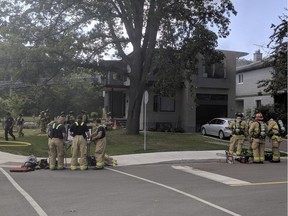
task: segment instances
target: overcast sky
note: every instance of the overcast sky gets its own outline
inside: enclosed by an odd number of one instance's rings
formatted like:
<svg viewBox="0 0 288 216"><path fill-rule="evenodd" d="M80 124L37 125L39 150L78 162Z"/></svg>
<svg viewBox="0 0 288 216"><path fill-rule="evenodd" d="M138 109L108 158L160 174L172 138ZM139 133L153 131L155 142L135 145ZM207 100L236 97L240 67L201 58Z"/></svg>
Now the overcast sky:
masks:
<svg viewBox="0 0 288 216"><path fill-rule="evenodd" d="M268 55L269 50L265 48L269 42L269 38L274 31L270 28L272 23L276 25L280 24L280 20L278 17L284 15L282 14L287 14L285 8L287 8L287 0L232 0L232 1L237 12L237 16L232 16L231 19L230 29L231 29L230 35L227 38L218 40L218 48L228 50L246 52L250 54L241 58L249 59L253 59L253 54L256 50L260 49L264 56ZM260 47L256 45L264 46L265 47Z"/></svg>

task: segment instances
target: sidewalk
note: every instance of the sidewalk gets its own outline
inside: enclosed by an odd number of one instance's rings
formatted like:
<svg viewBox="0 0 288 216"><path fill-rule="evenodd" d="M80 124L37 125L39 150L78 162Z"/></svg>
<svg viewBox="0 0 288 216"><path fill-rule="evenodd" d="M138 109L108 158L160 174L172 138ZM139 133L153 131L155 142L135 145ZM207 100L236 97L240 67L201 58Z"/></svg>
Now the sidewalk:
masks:
<svg viewBox="0 0 288 216"><path fill-rule="evenodd" d="M124 155L112 156L112 157L117 160L119 166L139 165L142 164L151 164L156 163L173 161L198 160L225 160L225 152L222 150L218 150L216 151L192 151L170 152L149 153L135 154ZM28 156L16 155L0 151L0 167L19 167L27 160ZM67 158L67 163L70 163L70 158ZM36 159L39 160L43 158Z"/></svg>

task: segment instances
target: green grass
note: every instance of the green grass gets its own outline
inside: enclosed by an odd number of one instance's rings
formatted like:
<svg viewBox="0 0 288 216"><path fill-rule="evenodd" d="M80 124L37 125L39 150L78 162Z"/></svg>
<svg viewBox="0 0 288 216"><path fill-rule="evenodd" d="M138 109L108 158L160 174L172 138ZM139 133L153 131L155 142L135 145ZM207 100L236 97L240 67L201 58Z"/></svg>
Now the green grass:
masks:
<svg viewBox="0 0 288 216"><path fill-rule="evenodd" d="M229 144L220 140L217 142L223 142L223 145L216 145L207 142L212 140L199 134L182 134L176 133L154 132L147 132L146 152L144 149L144 137L142 133L138 135L127 135L123 129L118 129L107 132L107 147L106 152L110 155L116 155L154 152L177 151L189 151L212 150L227 150ZM38 157L47 157L48 153L48 140L46 134L40 134L40 129L24 129L25 136L23 137L17 138L17 141L27 142L32 144L31 146L21 147L1 147L1 145L5 144L3 134L4 136L4 131L0 130L2 137L0 136L1 143L0 144L0 151L10 152L15 154L28 155L32 154ZM95 149L95 145L91 144L90 153L92 155ZM69 148L66 152L68 157L71 156ZM17 136L17 131L13 133ZM10 136L8 140L11 140Z"/></svg>
<svg viewBox="0 0 288 216"><path fill-rule="evenodd" d="M210 137L203 136L199 134L183 134L177 133L155 132L147 132L146 152L144 149L144 137L142 132L138 135L127 135L123 129L116 129L118 130L107 131L107 147L106 152L110 155L135 154L138 153L161 152L174 151L190 151L213 150L227 150L228 148L229 142L220 140L215 140ZM13 144L13 142L5 143L4 138L4 130L0 128L0 152L1 151L22 155L34 155L38 157L47 157L48 153L48 139L46 134L41 134L39 129L24 129L25 136L24 137L16 138L16 141L31 143L31 146L19 147L5 147L1 146L5 144ZM90 155L93 155L96 146L91 142ZM71 156L70 148L67 148L66 153L67 158ZM285 154L281 153L281 156L288 156ZM13 133L17 136L17 131ZM10 136L8 140L12 140Z"/></svg>

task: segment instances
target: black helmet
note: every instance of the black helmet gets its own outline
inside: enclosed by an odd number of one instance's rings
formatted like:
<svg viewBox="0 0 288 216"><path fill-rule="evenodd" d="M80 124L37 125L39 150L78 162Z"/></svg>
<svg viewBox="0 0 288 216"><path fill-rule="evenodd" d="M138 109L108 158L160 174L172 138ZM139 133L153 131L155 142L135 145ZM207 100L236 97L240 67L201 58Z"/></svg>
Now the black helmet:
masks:
<svg viewBox="0 0 288 216"><path fill-rule="evenodd" d="M241 117L242 119L243 115L243 114L239 112L236 112L235 115L235 117Z"/></svg>

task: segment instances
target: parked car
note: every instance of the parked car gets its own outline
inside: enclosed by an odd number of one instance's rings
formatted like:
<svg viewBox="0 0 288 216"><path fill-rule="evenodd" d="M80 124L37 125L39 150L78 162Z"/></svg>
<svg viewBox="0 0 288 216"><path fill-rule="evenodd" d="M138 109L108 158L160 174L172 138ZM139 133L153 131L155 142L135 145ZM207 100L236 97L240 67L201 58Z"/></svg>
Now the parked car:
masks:
<svg viewBox="0 0 288 216"><path fill-rule="evenodd" d="M221 139L229 138L232 134L232 132L228 127L231 121L235 120L231 118L214 118L207 123L201 126L201 131L202 135L210 135L219 137Z"/></svg>

